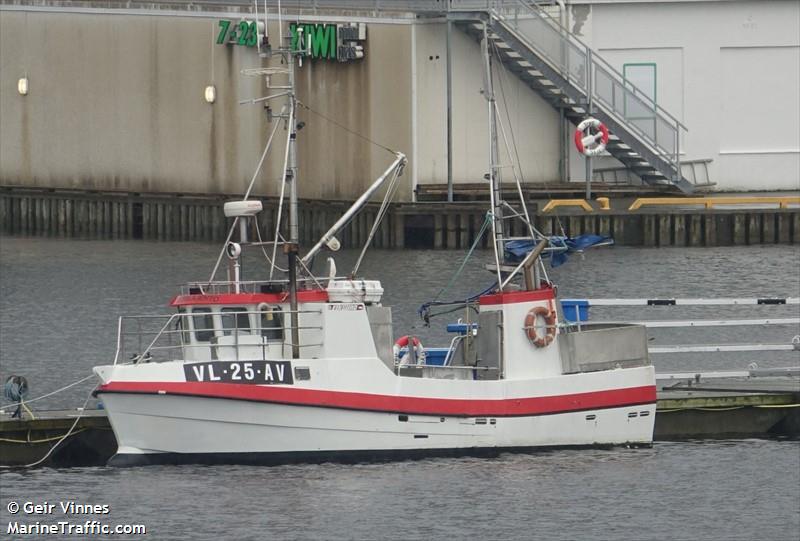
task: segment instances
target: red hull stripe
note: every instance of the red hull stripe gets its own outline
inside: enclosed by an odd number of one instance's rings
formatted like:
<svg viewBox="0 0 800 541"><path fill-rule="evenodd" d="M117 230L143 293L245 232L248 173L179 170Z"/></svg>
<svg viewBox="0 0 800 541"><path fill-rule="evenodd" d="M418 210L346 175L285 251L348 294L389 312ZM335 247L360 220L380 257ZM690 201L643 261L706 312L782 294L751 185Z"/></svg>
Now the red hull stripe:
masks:
<svg viewBox="0 0 800 541"><path fill-rule="evenodd" d="M645 386L554 396L490 400L426 398L304 389L281 386L262 386L247 384L195 382L111 382L100 387L97 392L122 393L167 394L275 403L306 406L427 415L470 416L491 416L495 417L540 415L656 403L656 386Z"/></svg>
<svg viewBox="0 0 800 541"><path fill-rule="evenodd" d="M288 291L284 293L261 293L253 294L249 293L231 294L203 294L179 295L173 298L170 302L170 306L205 305L234 305L257 304L263 302L272 304L289 303ZM328 296L327 291L323 290L306 290L302 291L298 291L298 302L328 302Z"/></svg>
<svg viewBox="0 0 800 541"><path fill-rule="evenodd" d="M479 305L488 305L507 304L523 302L547 300L554 299L555 295L553 289L548 287L531 291L522 291L503 293L484 295L479 298Z"/></svg>

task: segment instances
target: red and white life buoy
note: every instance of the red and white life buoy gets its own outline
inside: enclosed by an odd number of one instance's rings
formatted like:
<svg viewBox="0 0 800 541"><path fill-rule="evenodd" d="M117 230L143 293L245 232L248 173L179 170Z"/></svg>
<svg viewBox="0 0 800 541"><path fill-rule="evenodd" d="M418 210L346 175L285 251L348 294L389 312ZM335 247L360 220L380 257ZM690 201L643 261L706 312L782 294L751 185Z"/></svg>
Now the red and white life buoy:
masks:
<svg viewBox="0 0 800 541"><path fill-rule="evenodd" d="M545 347L551 344L555 338L556 330L556 316L554 311L547 307L543 306L538 306L528 311L525 318L525 329L528 339L537 347ZM545 326L545 332L540 336L537 331L537 320L539 317L543 318Z"/></svg>
<svg viewBox="0 0 800 541"><path fill-rule="evenodd" d="M416 337L411 337L407 335L398 339L393 346L393 353L395 361L400 363L398 364L408 364L410 357L409 352L406 352L401 359L400 354L401 349L407 347L411 343L414 349L417 364L424 364L425 354L424 348L420 340Z"/></svg>
<svg viewBox="0 0 800 541"><path fill-rule="evenodd" d="M577 128L574 135L574 142L579 152L586 156L594 156L604 151L609 140L609 133L607 127L601 122L594 118L587 118L580 123Z"/></svg>

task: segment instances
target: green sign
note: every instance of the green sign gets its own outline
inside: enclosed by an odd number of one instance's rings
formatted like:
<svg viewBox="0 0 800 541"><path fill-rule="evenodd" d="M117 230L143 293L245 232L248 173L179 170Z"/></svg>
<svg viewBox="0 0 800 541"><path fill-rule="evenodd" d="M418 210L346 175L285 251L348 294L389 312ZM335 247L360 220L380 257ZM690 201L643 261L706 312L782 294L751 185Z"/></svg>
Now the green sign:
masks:
<svg viewBox="0 0 800 541"><path fill-rule="evenodd" d="M341 62L346 62L360 59L364 57L364 49L363 44L366 39L366 25L362 23L339 24L293 23L289 26L291 39L290 46L295 53L306 56L312 59L335 60ZM218 20L219 32L216 40L216 44L230 44L251 47L257 47L260 36L259 29L264 33L264 23L243 20L239 22L228 20ZM266 38L262 43L266 44Z"/></svg>
<svg viewBox="0 0 800 541"><path fill-rule="evenodd" d="M330 59L337 59L337 26L334 24L299 24L293 23L290 25L291 43L291 49L294 51L300 51L307 52L311 58Z"/></svg>
<svg viewBox="0 0 800 541"><path fill-rule="evenodd" d="M253 21L242 21L231 26L232 21L228 20L220 20L219 23L220 30L216 42L218 44L230 43L250 47L255 47L258 43L258 30L257 23Z"/></svg>
<svg viewBox="0 0 800 541"><path fill-rule="evenodd" d="M364 49L363 44L366 39L366 27L365 23L334 24L294 23L290 25L291 41L291 47L293 51L304 54L313 59L336 60L340 62L346 62L360 59L364 57Z"/></svg>

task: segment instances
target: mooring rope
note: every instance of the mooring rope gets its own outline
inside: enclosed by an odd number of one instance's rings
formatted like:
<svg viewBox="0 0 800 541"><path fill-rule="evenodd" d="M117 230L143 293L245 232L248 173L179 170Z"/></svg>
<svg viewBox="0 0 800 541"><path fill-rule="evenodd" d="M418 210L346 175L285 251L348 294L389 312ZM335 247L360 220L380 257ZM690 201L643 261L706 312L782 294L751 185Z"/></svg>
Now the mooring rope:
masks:
<svg viewBox="0 0 800 541"><path fill-rule="evenodd" d="M96 377L93 373L83 378L51 392L46 394L29 400L25 400L26 403L30 403L35 402L54 395L59 393L65 390L80 384L88 380ZM0 407L0 411L2 411L13 408L17 407L17 404L13 404Z"/></svg>
<svg viewBox="0 0 800 541"><path fill-rule="evenodd" d="M65 440L72 435L80 420L84 415L89 401L92 397L97 385L95 385L86 397L82 407L78 410L79 412L70 428L49 450L42 458L32 463L23 465L0 465L0 469L32 468L46 461L58 447Z"/></svg>

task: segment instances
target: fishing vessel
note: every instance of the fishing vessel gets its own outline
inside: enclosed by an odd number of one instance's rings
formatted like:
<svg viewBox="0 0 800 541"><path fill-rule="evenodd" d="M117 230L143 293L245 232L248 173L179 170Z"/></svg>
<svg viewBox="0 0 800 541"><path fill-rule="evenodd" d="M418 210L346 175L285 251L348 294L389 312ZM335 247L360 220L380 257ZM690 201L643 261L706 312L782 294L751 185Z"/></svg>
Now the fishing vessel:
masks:
<svg viewBox="0 0 800 541"><path fill-rule="evenodd" d="M274 239L264 243L258 223L262 202L249 198L252 184L242 199L224 204L231 228L209 279L187 284L169 303L174 312L166 316L120 317L114 363L94 368L101 381L96 393L102 399L119 445L110 465L170 463L275 463L336 460L346 461L443 455L483 454L557 447L647 446L652 444L656 397L654 370L649 361L644 327L633 325L592 325L565 319L555 287L548 279L541 255L554 251L547 237L534 229L523 200L518 208L504 201L500 189L496 121L489 39L484 35L486 70L484 94L490 119L488 180L491 198L484 229L492 238L494 284L489 289L460 303L470 318L453 327L455 334L448 347L426 351L416 336L394 338L391 308L382 305L383 290L381 282L360 277L357 270L407 161L398 151L386 170L314 246L301 255L298 236L296 143L298 127L294 80L296 63L303 59L302 36L296 40L297 51L283 46L269 53L280 58L280 67L249 70L265 79L268 87L278 86L285 102L267 142L265 156L279 125L286 127L285 167ZM330 256L326 276L315 276L310 270L313 261L339 249L336 233L383 187L386 192L381 211L353 270L340 277ZM504 247L516 238L508 236L510 218L523 221L532 248L511 264ZM268 274L264 279L245 279L244 251L262 252ZM288 219L282 220L284 192L288 192ZM226 261L227 277L216 278ZM285 269L278 264L281 253L285 254Z"/></svg>

